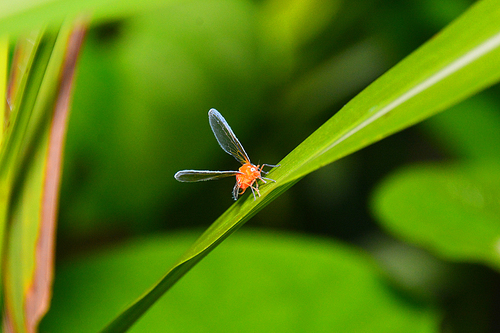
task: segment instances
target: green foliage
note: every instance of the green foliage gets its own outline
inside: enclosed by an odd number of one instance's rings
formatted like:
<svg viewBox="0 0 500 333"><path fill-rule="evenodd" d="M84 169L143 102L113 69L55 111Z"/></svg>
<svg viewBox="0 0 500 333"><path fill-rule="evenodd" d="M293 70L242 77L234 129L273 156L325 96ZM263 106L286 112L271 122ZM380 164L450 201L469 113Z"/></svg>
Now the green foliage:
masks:
<svg viewBox="0 0 500 333"><path fill-rule="evenodd" d="M56 277L54 305L42 326L42 332L97 331L119 315L104 331L123 332L145 314L132 331L184 330L205 331L305 331L436 332L450 309L439 301L450 281L464 278L421 253L417 257L402 244L387 257L395 269L382 273L375 262L354 247L313 237L257 232L227 239L254 215L256 223L338 236L337 230L349 230L352 239L373 238L364 202L355 204L355 197L367 197L372 186L395 165L416 160L407 131L373 148L368 146L442 111L493 85L500 77L500 3L496 0L480 1L435 36L429 37L466 9L466 4L443 0L404 4L360 2L358 7L337 1L175 1L24 1L1 5L0 33L14 34L48 24L54 25L81 12L93 15L94 23L82 61L69 133L61 204L60 253L67 262ZM439 142L437 155L482 160L441 164L422 164L397 171L378 187L372 202L377 220L394 236L438 255L444 261L479 262L498 269L498 174L497 149L498 99L488 91L427 122L422 128L429 139ZM31 38L35 51L20 68L30 72L18 82L23 110L13 114L0 154L1 194L5 199L0 211L6 222L12 215L28 221L5 229L10 248L3 258L7 309L15 311L16 326L23 330L23 294L31 280L39 222L37 212L43 194L43 150L49 136L47 113L55 99L59 75L49 62L62 57L65 40L49 28L46 34ZM277 181L262 186L260 199L245 195L224 212L189 248L194 232L138 239L141 234L209 224L228 206L232 184L228 183L176 184L172 176L179 169L235 169L235 161L220 151L206 121L206 111L213 106L224 114L254 162L278 164L279 156L287 155L268 176ZM393 243L386 240L367 250L376 258ZM426 40L428 41L362 91L363 87ZM195 270L164 298L160 297L197 264L200 274ZM477 316L467 310L469 326L452 321L451 327L473 327ZM108 252L95 246L102 241L110 248L118 238L124 242ZM224 247L199 262L226 239ZM430 288L424 288L432 280L432 275L440 280ZM171 269L154 285L169 264ZM274 200L264 214L256 214ZM435 152L427 148L424 160ZM27 264L18 265L18 258L27 259ZM291 187L316 170L306 181ZM77 250L85 253L75 260Z"/></svg>
<svg viewBox="0 0 500 333"><path fill-rule="evenodd" d="M358 249L338 242L282 232L241 231L203 261L165 298L159 301L129 332L161 331L166 332L226 332L230 331L247 332L305 331L318 332L330 332L333 327L344 332L438 332L439 316L433 307L416 302L391 286L372 259ZM162 267L172 263L178 253L192 242L193 233L175 233L168 236L158 236L137 240L79 260L63 267L58 271L52 313L42 325L41 332L95 332L114 313L120 310L119 304L137 296L162 273ZM116 288L116 281L120 281L120 288Z"/></svg>
<svg viewBox="0 0 500 333"><path fill-rule="evenodd" d="M486 263L497 269L500 267L500 226L497 221L500 214L500 176L498 163L482 163L466 165L428 165L414 166L394 174L384 182L375 194L374 207L384 226L398 236L433 251L449 260L479 262Z"/></svg>
<svg viewBox="0 0 500 333"><path fill-rule="evenodd" d="M156 286L123 313L103 331L108 332L123 332L183 275L209 252L267 204L305 175L317 169L392 133L440 111L454 103L487 86L500 78L500 31L496 23L500 15L500 11L495 2L486 2L474 7L458 20L371 85L352 100L340 111L280 162L281 167L274 169L269 176L277 181L261 188L261 198L255 201L250 197L235 204L222 215L193 245L179 260ZM460 38L461 43L455 43Z"/></svg>
<svg viewBox="0 0 500 333"><path fill-rule="evenodd" d="M0 191L3 199L0 205L0 227L2 231L2 260L3 292L5 312L4 325L17 332L31 332L35 330L41 318L47 311L51 292L53 253L53 240L55 229L55 220L61 165L61 158L75 64L81 42L81 38L74 42L73 23L68 23L58 31L42 31L34 33L18 43L12 61L12 70L8 87L5 87L6 107L4 114L3 132L5 136L0 154Z"/></svg>

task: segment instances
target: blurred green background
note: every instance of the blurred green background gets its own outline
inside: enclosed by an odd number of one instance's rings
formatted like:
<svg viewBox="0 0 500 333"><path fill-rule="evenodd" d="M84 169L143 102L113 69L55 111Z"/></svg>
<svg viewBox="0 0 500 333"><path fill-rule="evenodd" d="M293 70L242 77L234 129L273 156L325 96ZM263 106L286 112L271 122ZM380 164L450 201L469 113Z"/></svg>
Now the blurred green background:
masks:
<svg viewBox="0 0 500 333"><path fill-rule="evenodd" d="M80 62L68 133L61 195L57 247L57 262L53 307L41 325L41 332L85 332L98 330L160 278L196 237L232 204L231 192L234 180L185 184L174 181L173 174L180 169L234 170L238 163L220 149L208 125L207 111L213 106L225 116L254 163L276 163L365 87L457 17L474 2L457 0L387 1L254 0L211 0L170 3L118 20L99 22L90 29ZM500 111L499 89L495 86L443 113L313 173L278 198L184 278L131 331L154 332L495 332L500 329L499 274L477 263L492 262L471 250L465 256L445 251L428 238L435 220L450 219L449 229L464 230L478 215L457 204L435 188L444 175L460 185L470 179L468 194L473 196L476 182L491 188L493 207L483 222L498 231L498 166ZM451 213L435 213L448 206L464 224L452 224ZM422 220L429 228L412 234ZM393 225L411 216L403 227Z"/></svg>

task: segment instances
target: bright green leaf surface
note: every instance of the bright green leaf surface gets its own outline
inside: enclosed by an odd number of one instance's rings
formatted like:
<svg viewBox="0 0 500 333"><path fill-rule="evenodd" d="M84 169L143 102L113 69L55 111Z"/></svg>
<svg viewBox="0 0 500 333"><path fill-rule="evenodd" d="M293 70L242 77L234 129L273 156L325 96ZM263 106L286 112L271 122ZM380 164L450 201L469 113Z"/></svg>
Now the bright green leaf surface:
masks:
<svg viewBox="0 0 500 333"><path fill-rule="evenodd" d="M374 210L381 223L394 234L438 254L447 259L461 261L484 262L497 269L500 269L500 166L496 162L465 165L424 165L405 169L388 178L374 194Z"/></svg>
<svg viewBox="0 0 500 333"><path fill-rule="evenodd" d="M500 72L500 1L496 0L478 2L465 14L371 85L357 96L285 158L281 162L281 167L274 169L269 176L278 182L263 186L261 190L262 197L255 201L250 197L239 201L230 208L212 225L153 289L114 321L105 331L110 332L123 332L182 276L216 246L282 192L309 173L323 166L441 111L499 80Z"/></svg>
<svg viewBox="0 0 500 333"><path fill-rule="evenodd" d="M397 291L384 277L371 259L360 251L340 243L290 234L250 231L243 231L228 240L220 249L209 256L164 299L159 302L132 328L131 332L368 332L376 333L405 332L438 332L440 316L428 305L415 302ZM41 332L94 332L132 298L140 294L144 288L160 276L164 266L173 262L178 253L192 242L194 233L181 233L167 236L159 236L123 244L109 251L100 252L64 266L58 271L54 292L53 307L41 325Z"/></svg>

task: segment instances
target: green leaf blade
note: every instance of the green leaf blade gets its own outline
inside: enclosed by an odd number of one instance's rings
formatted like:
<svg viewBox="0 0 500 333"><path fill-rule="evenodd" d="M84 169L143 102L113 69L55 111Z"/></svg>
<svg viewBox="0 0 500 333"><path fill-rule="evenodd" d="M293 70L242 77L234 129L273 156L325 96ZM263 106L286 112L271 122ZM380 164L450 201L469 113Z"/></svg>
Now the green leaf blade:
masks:
<svg viewBox="0 0 500 333"><path fill-rule="evenodd" d="M18 109L8 139L8 145L2 147L2 167L1 180L8 194L2 208L5 213L5 222L7 226L4 281L6 315L4 324L16 332L35 332L41 318L48 309L50 302L53 271L56 216L63 147L76 61L83 37L71 35L72 23L66 23L58 33L53 35L49 33L41 38L50 41L42 47L34 48L33 59L20 82L25 81L27 85L20 85Z"/></svg>
<svg viewBox="0 0 500 333"><path fill-rule="evenodd" d="M245 222L282 192L309 173L340 158L431 116L489 86L500 79L500 28L497 23L500 19L500 2L496 0L487 0L478 3L434 38L405 59L363 91L280 162L281 167L273 169L269 176L277 182L262 187L260 198L255 201L249 197L234 204L210 227L153 289L156 295L157 291L166 292L178 279L177 273L180 266L183 274ZM122 332L145 311L158 298L147 295L135 303L127 310L127 318L120 316L106 328L103 332ZM128 325L122 325L120 321L127 321ZM132 314L137 317L130 318Z"/></svg>

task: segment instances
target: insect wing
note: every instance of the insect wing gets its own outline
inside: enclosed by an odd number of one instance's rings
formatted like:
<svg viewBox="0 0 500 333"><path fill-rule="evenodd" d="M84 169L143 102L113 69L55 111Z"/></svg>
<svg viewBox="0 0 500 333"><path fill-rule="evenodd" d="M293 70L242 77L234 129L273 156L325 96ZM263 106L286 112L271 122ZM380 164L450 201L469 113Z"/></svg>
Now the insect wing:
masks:
<svg viewBox="0 0 500 333"><path fill-rule="evenodd" d="M222 115L215 109L209 109L209 122L213 132L219 144L224 151L232 156L241 163L244 164L250 162L249 158L243 147L237 138L229 125Z"/></svg>
<svg viewBox="0 0 500 333"><path fill-rule="evenodd" d="M218 171L196 170L183 170L177 172L174 176L177 181L182 182L194 182L203 181L214 180L227 177L234 176L240 172L236 171Z"/></svg>

